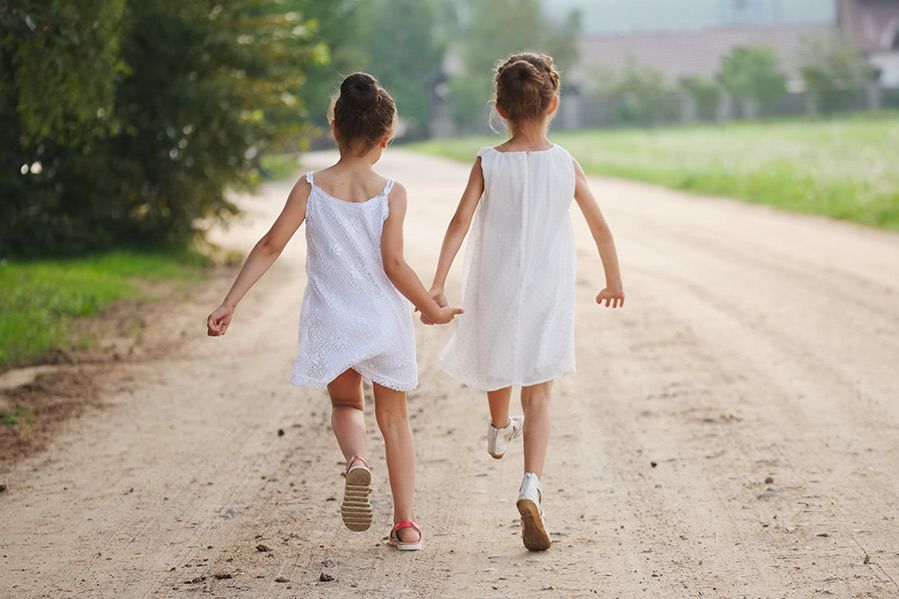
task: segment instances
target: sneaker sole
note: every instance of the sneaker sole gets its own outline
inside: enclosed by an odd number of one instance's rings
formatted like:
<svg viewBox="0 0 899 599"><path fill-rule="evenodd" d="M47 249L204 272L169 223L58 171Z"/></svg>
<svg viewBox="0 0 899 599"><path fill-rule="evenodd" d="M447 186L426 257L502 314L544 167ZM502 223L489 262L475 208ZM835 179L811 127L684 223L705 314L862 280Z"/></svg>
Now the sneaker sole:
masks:
<svg viewBox="0 0 899 599"><path fill-rule="evenodd" d="M348 529L357 532L368 530L372 524L373 514L369 497L371 481L371 472L364 468L356 468L347 473L346 477L344 498L341 508L342 521Z"/></svg>
<svg viewBox="0 0 899 599"><path fill-rule="evenodd" d="M531 500L523 498L517 501L517 507L521 516L522 536L523 542L526 548L530 551L545 551L550 547L552 542L543 524L543 520L540 515L539 507Z"/></svg>

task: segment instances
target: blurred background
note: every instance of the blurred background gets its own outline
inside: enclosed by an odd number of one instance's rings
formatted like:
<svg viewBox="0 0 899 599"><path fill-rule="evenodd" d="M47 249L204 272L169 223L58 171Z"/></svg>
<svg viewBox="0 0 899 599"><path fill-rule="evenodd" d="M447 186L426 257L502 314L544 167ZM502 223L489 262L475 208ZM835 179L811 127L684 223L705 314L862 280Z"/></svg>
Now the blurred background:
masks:
<svg viewBox="0 0 899 599"><path fill-rule="evenodd" d="M27 326L9 316L17 310L91 313L108 299L95 293L69 294L36 309L32 287L77 271L72 262L52 262L77 256L87 272L104 255L104 274L119 264L123 272L157 272L191 263L205 231L239 212L229 195L295 172L300 151L330 146L324 113L341 77L359 69L374 73L396 98L401 118L397 145L468 161L479 144L499 142L488 126L491 71L497 59L524 47L552 54L563 73L562 101L553 130L589 173L629 178L899 230L899 0L228 0L2 0L0 10L0 282L5 292L0 300L0 364L11 364L40 350L11 348ZM35 275L37 258L48 274Z"/></svg>

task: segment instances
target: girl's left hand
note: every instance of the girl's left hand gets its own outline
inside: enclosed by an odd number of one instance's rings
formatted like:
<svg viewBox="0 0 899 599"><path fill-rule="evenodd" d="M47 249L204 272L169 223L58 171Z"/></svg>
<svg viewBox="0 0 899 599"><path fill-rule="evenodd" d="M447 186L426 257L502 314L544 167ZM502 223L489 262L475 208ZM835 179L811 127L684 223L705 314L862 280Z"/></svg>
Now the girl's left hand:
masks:
<svg viewBox="0 0 899 599"><path fill-rule="evenodd" d="M606 287L596 297L596 303L608 307L614 308L623 307L624 303L624 291L620 288L612 288Z"/></svg>

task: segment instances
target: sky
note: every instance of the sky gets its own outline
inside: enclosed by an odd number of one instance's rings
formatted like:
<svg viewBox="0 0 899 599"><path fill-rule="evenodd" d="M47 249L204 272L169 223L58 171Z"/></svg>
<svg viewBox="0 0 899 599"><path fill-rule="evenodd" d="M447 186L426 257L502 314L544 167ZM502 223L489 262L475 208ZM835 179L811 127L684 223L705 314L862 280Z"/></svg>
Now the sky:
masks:
<svg viewBox="0 0 899 599"><path fill-rule="evenodd" d="M562 13L577 6L584 12L584 31L588 34L605 34L630 31L694 29L708 27L732 25L738 23L766 24L777 23L829 23L835 21L835 0L542 0L551 12Z"/></svg>

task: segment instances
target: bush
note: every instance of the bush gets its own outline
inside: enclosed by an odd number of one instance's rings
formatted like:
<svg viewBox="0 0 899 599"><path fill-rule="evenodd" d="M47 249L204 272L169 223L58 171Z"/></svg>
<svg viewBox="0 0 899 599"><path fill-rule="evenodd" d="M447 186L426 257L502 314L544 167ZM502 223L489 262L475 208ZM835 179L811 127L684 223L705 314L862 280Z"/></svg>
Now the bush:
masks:
<svg viewBox="0 0 899 599"><path fill-rule="evenodd" d="M666 83L664 73L652 67L642 67L629 60L625 68L618 72L610 73L600 78L606 82L600 91L600 99L613 105L621 122L630 124L651 125L674 119L678 113L678 100L675 94Z"/></svg>
<svg viewBox="0 0 899 599"><path fill-rule="evenodd" d="M800 71L805 90L815 109L827 113L842 109L850 109L860 94L863 83L872 76L871 70L861 53L846 38L830 36L804 37L800 51L801 66Z"/></svg>
<svg viewBox="0 0 899 599"><path fill-rule="evenodd" d="M27 0L3 11L0 50L0 257L70 253L123 245L150 245L186 240L194 234L194 222L200 218L222 218L236 211L224 194L227 188L249 188L256 182L259 152L301 135L299 89L303 67L318 57L313 23L302 23L302 14L259 0L232 0L226 3L209 0Z"/></svg>
<svg viewBox="0 0 899 599"><path fill-rule="evenodd" d="M717 75L717 80L735 99L741 102L743 109L743 115L747 118L755 117L758 109L762 108L785 93L786 77L779 64L778 55L774 49L766 46L754 46L750 45L735 48L721 59L721 63Z"/></svg>

